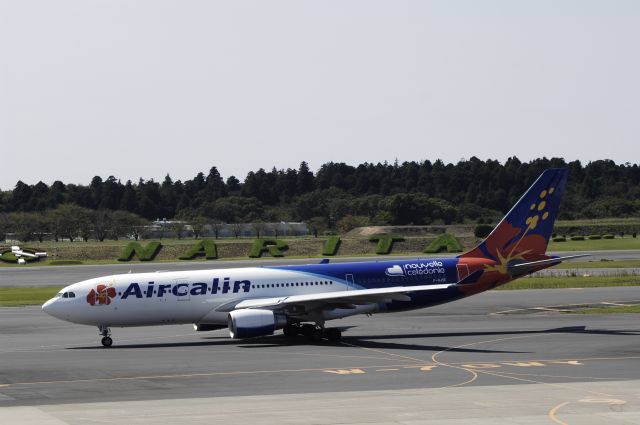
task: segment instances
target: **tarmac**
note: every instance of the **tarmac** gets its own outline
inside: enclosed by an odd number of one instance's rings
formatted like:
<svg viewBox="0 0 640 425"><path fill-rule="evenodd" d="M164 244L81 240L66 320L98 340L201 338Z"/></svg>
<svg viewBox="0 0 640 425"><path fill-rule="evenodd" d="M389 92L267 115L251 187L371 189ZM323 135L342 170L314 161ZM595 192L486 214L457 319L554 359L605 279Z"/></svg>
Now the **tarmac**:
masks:
<svg viewBox="0 0 640 425"><path fill-rule="evenodd" d="M565 313L568 306L640 303L640 287L520 291L492 291L435 308L368 317L358 316L329 323L345 329L342 342L311 344L302 339L292 343L280 335L245 341L231 341L224 330L197 334L189 325L157 327L113 329L114 347L101 348L96 329L51 319L38 308L0 308L0 416L2 423L86 424L97 423L134 423L317 424L530 424L535 423L584 424L640 424L640 323L636 314L590 315Z"/></svg>

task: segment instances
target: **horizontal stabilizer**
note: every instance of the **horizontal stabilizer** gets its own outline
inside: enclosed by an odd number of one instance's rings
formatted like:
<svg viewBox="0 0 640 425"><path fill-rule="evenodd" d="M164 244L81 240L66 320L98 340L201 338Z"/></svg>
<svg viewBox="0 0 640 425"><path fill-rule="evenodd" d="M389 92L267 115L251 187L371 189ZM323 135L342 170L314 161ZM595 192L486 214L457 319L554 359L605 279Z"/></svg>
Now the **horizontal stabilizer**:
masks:
<svg viewBox="0 0 640 425"><path fill-rule="evenodd" d="M477 270L474 272L465 277L458 282L457 281L457 285L462 285L476 283L480 277L484 272L484 270L480 269L481 270Z"/></svg>
<svg viewBox="0 0 640 425"><path fill-rule="evenodd" d="M552 266L560 263L566 260L576 258L585 257L590 255L588 254L578 254L580 255L575 255L560 257L556 257L543 260L536 261L523 263L514 264L508 266L508 270L509 274L514 275L519 275L526 274L540 267L545 266Z"/></svg>

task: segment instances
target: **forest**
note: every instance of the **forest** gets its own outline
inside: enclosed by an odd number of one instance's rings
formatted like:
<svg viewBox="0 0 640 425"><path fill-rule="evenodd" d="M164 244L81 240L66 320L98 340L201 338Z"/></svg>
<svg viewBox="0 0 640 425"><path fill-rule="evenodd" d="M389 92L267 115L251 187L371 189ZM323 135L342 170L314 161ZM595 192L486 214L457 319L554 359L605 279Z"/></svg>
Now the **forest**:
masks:
<svg viewBox="0 0 640 425"><path fill-rule="evenodd" d="M233 175L224 179L214 165L207 174L200 172L191 180L174 180L168 175L161 181L141 179L122 183L116 176L94 177L86 186L54 181L50 186L42 182L30 185L18 180L13 189L0 192L0 231L22 233L39 239L38 234L74 234L94 235L96 239L128 234L132 227L157 219L178 220L199 225L207 223L291 222L300 221L308 223L313 232L346 231L354 227L368 225L384 225L476 223L494 223L509 209L545 168L566 167L570 169L569 183L559 218L567 220L638 216L640 211L640 169L636 163L617 164L610 160L599 160L583 164L579 161L566 162L563 158L540 158L525 163L513 156L503 163L495 160L483 160L473 157L453 164L440 161L348 164L336 162L325 163L314 173L304 161L296 168L250 171L242 181Z"/></svg>

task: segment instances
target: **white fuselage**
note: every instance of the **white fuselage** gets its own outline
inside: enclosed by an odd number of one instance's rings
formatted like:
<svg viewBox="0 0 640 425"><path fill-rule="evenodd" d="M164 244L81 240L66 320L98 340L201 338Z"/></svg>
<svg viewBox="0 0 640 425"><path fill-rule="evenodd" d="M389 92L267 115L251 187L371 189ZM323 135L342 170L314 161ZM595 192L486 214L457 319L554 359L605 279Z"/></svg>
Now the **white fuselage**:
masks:
<svg viewBox="0 0 640 425"><path fill-rule="evenodd" d="M117 327L188 323L200 323L226 325L229 311L224 305L234 305L243 300L270 298L326 292L347 291L354 288L346 281L292 271L264 268L238 268L230 269L132 274L123 274L91 279L65 287L58 295L43 305L44 312L60 319L80 324ZM357 309L332 310L326 319L337 318L365 312Z"/></svg>

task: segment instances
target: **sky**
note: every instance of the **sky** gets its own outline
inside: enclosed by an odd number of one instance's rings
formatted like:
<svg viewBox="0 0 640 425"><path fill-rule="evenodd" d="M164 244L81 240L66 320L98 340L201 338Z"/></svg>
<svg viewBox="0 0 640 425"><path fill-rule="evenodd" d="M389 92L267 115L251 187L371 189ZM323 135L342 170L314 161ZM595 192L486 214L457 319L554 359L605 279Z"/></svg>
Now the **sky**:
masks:
<svg viewBox="0 0 640 425"><path fill-rule="evenodd" d="M640 156L640 1L553 0L331 1L55 0L0 0L0 190L11 190L18 180L88 184L93 176L162 180L167 173L174 179L189 179L216 166L224 178L234 175L243 180L247 172L261 168L296 168L305 160L314 171L329 160L349 163L436 160L455 162L472 156L503 161L514 155L525 161L544 156L587 162L600 159L637 163Z"/></svg>

